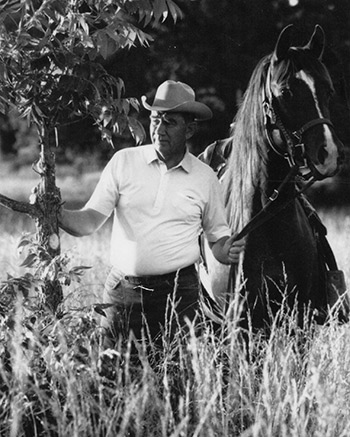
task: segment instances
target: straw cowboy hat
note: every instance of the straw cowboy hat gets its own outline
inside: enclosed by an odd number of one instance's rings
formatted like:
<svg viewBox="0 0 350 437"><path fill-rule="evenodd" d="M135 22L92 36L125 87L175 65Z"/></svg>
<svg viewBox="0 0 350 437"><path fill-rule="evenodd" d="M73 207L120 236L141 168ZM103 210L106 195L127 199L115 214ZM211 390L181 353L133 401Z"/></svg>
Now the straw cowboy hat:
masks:
<svg viewBox="0 0 350 437"><path fill-rule="evenodd" d="M212 112L208 106L202 103L195 101L195 95L194 91L191 87L184 83L171 80L167 80L158 87L154 98L153 105L149 105L146 101L146 96L142 96L141 99L144 107L150 111L171 112L184 112L193 114L196 120L207 120L212 118Z"/></svg>

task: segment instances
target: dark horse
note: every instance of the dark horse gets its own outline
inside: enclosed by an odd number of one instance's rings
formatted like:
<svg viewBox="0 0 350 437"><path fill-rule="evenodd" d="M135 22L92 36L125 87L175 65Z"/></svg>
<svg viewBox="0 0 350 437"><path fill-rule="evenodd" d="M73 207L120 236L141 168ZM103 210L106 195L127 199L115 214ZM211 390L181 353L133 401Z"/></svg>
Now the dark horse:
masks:
<svg viewBox="0 0 350 437"><path fill-rule="evenodd" d="M238 302L243 303L243 325L247 327L248 319L254 328L268 327L283 304L290 309L297 309L299 325L302 325L306 308L317 315L317 309L327 307L325 267L320 255L315 231L307 215L314 213L311 206L301 198L298 189L309 181L320 180L336 175L343 160L343 145L337 136L329 117L329 101L333 91L332 81L325 66L321 61L324 48L324 31L317 25L308 43L302 47L291 47L291 25L281 32L273 53L263 58L254 70L228 139L218 146L222 158L227 150L231 150L221 179L226 205L228 219L233 233L243 235L242 229L246 229L246 247L235 275L236 286L231 288L230 300L234 302L233 295L239 296ZM220 306L227 304L229 276L233 274L233 270L216 262L207 250L207 275L202 281L205 287L211 290ZM251 227L245 228L253 217L258 217ZM208 161L208 151L204 151L202 159Z"/></svg>

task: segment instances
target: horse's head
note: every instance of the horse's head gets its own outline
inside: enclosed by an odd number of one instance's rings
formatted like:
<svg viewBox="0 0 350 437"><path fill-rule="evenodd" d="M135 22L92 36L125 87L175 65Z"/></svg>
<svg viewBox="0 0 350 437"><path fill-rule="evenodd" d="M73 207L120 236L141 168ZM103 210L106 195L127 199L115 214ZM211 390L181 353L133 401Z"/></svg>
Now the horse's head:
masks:
<svg viewBox="0 0 350 437"><path fill-rule="evenodd" d="M334 91L330 76L325 66L321 61L324 48L325 37L322 28L317 25L308 43L302 47L291 47L291 36L292 24L283 30L280 35L267 67L265 88L263 97L266 132L271 146L279 154L287 158L291 165L297 164L305 177L313 177L317 179L322 179L335 175L344 158L343 145L335 133L333 125L330 120L329 102Z"/></svg>

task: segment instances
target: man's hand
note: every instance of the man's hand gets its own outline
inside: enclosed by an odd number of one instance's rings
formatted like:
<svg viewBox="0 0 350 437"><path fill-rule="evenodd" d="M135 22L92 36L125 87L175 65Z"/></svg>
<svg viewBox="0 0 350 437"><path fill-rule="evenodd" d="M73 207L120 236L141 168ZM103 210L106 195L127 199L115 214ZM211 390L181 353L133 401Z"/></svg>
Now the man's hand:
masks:
<svg viewBox="0 0 350 437"><path fill-rule="evenodd" d="M245 238L235 241L235 234L230 237L224 237L214 243L209 243L211 249L216 259L220 262L224 264L229 264L238 263L240 254L241 254L245 247L245 242L246 244Z"/></svg>
<svg viewBox="0 0 350 437"><path fill-rule="evenodd" d="M244 250L246 241L245 238L239 239L241 240L234 241L235 237L234 234L233 236L229 237L226 241L223 248L224 252L227 252L228 256L228 260L227 264L238 263L239 261L239 257L243 250Z"/></svg>

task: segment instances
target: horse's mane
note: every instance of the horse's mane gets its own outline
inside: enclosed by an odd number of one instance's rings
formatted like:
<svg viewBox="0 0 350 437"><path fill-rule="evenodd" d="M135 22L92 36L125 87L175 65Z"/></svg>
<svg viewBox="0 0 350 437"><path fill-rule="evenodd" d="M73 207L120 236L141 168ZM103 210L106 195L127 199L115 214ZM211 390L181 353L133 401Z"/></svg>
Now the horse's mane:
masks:
<svg viewBox="0 0 350 437"><path fill-rule="evenodd" d="M265 141L264 124L262 102L267 70L272 55L268 55L260 60L253 72L244 95L243 100L235 117L228 141L232 143L232 151L228 160L226 173L222 181L227 209L228 219L233 232L238 232L249 221L252 211L253 193L259 188L263 193L267 177L266 173L267 153L267 147Z"/></svg>

